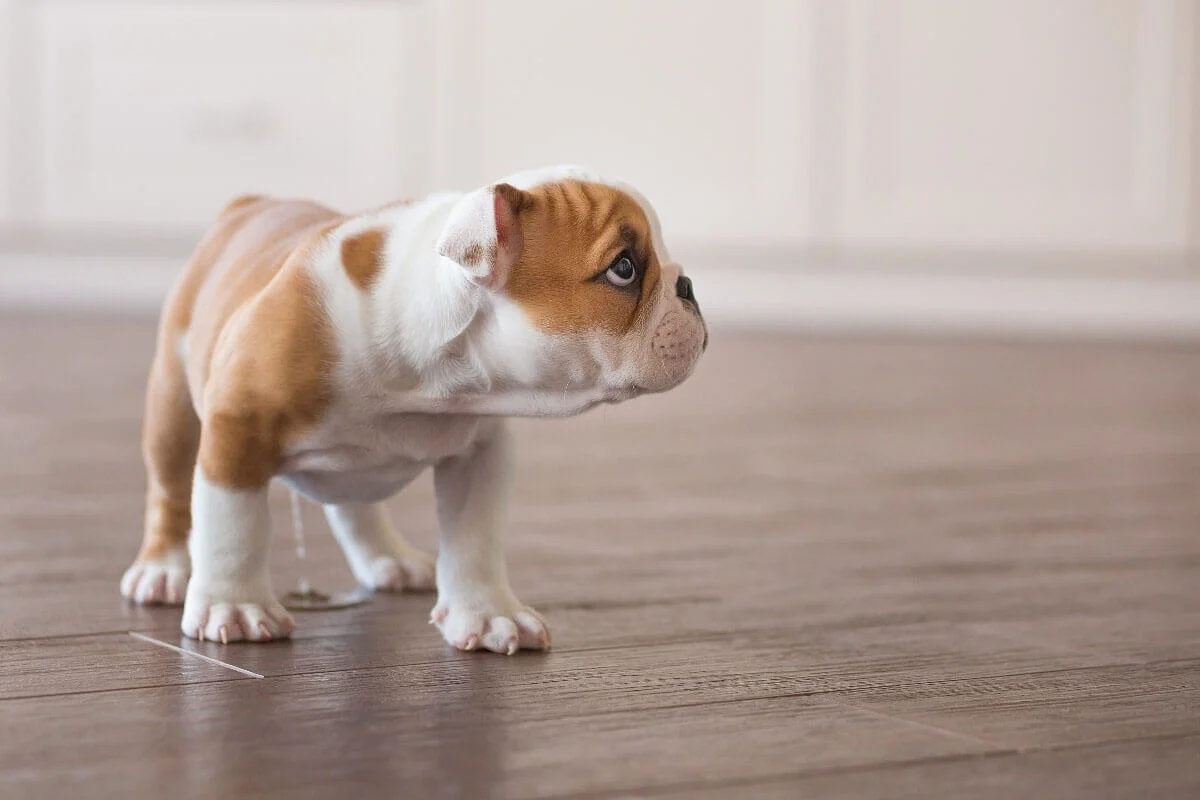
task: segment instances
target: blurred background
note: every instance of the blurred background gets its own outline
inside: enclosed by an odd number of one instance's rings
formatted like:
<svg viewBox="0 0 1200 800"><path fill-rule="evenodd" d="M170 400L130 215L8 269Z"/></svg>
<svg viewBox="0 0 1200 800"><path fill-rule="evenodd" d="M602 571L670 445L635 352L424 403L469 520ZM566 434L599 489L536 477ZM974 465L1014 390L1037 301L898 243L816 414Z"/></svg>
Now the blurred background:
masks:
<svg viewBox="0 0 1200 800"><path fill-rule="evenodd" d="M691 270L710 317L743 324L1191 336L1200 326L1200 0L419 0L269 2L265 0L0 0L0 304L153 310L203 228L227 198L247 191L309 196L348 210L440 189L473 187L530 165L582 162L636 184L657 204L676 256Z"/></svg>

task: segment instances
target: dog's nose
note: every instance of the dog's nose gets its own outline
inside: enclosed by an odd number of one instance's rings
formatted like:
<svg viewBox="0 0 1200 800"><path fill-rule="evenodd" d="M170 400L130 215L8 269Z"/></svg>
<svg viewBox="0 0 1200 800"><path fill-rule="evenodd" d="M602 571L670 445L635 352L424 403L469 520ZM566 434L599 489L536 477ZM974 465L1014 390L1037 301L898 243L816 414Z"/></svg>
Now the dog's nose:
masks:
<svg viewBox="0 0 1200 800"><path fill-rule="evenodd" d="M693 291L692 281L686 276L680 275L676 282L676 293L678 297L695 305L696 301Z"/></svg>

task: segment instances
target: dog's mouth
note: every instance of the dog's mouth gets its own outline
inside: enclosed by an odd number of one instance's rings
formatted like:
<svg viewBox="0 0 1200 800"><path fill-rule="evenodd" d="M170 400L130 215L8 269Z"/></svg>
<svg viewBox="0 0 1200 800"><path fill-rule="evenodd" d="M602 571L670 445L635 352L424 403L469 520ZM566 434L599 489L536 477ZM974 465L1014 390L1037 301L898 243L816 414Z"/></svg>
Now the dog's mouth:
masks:
<svg viewBox="0 0 1200 800"><path fill-rule="evenodd" d="M607 393L603 402L610 404L620 403L647 393L647 389L635 383L630 383L623 386L614 388Z"/></svg>
<svg viewBox="0 0 1200 800"><path fill-rule="evenodd" d="M621 402L625 400L631 399L645 392L645 390L640 387L633 385L624 388L613 393L610 402Z"/></svg>

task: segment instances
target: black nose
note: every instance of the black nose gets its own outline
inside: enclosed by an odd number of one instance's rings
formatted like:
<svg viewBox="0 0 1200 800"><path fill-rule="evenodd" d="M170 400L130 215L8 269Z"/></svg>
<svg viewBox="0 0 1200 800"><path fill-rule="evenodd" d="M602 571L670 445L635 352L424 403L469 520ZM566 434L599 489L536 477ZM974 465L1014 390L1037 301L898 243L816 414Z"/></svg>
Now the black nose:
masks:
<svg viewBox="0 0 1200 800"><path fill-rule="evenodd" d="M693 291L692 281L687 277L682 275L678 277L676 284L676 293L678 297L693 304L697 303Z"/></svg>

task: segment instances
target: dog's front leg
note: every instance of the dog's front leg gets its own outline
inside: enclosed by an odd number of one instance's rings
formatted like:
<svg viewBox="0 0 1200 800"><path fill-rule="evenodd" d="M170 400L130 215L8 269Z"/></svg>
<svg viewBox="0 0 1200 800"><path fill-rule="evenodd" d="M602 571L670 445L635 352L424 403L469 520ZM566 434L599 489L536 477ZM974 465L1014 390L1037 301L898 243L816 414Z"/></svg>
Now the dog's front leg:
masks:
<svg viewBox="0 0 1200 800"><path fill-rule="evenodd" d="M289 636L294 627L292 618L273 594L268 566L268 557L271 531L266 487L250 489L226 488L207 479L199 466L194 477L192 506L193 528L190 539L193 574L187 590L182 621L182 632L189 637L225 642L243 640L260 641Z"/></svg>
<svg viewBox="0 0 1200 800"><path fill-rule="evenodd" d="M469 452L443 460L435 468L435 486L441 535L437 567L438 600L431 617L448 643L466 651L481 648L511 655L519 649L549 649L550 632L539 614L519 601L510 588L500 537L511 480L512 456L510 439L504 420L493 420L481 426L480 437Z"/></svg>

